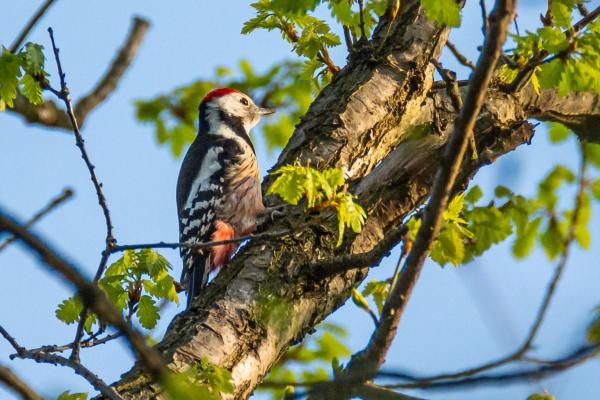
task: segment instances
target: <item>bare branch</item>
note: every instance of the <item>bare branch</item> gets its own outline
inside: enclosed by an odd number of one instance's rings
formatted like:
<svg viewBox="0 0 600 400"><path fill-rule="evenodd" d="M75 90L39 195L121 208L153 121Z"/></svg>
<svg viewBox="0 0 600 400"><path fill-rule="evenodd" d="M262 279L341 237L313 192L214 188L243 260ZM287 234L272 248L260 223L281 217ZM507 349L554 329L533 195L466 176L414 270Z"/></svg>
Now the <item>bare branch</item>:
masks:
<svg viewBox="0 0 600 400"><path fill-rule="evenodd" d="M80 273L78 268L59 255L35 235L31 233L1 209L0 210L0 230L5 230L15 235L37 254L41 261L53 270L59 273L63 278L71 283L77 288L85 306L93 310L99 317L119 330L127 339L138 356L144 368L157 380L163 377L165 370L161 357L155 350L148 346L143 336L123 320L120 314L102 291L93 283L88 280Z"/></svg>
<svg viewBox="0 0 600 400"><path fill-rule="evenodd" d="M60 205L65 202L73 196L73 190L69 188L65 188L61 194L54 198L44 207L37 212L30 220L26 222L24 226L26 229L29 228ZM4 249L17 239L13 236L4 240L0 245L0 251L4 250Z"/></svg>
<svg viewBox="0 0 600 400"><path fill-rule="evenodd" d="M34 27L47 11L54 2L56 0L46 0L35 13L28 22L26 26L24 27L10 47L10 52L15 53L23 43L26 38Z"/></svg>
<svg viewBox="0 0 600 400"><path fill-rule="evenodd" d="M80 151L89 173L95 189L99 204L102 210L105 220L106 228L105 247L102 253L100 262L94 280L94 284L98 281L102 275L106 267L110 253L110 248L115 245L116 240L113 234L113 226L109 208L100 182L95 172L95 168L90 159L86 149L84 140L79 128L77 119L74 113L67 84L60 60L59 54L59 50L56 45L52 28L48 28L60 80L60 90L57 96L64 102L74 135L76 140L76 144ZM79 360L79 344L83 336L83 330L85 321L89 310L85 307L80 316L79 322L77 327L71 359L75 360Z"/></svg>
<svg viewBox="0 0 600 400"><path fill-rule="evenodd" d="M438 381L430 381L425 378L420 378L408 373L389 371L380 371L378 376L384 378L395 378L412 381L408 383L403 383L384 385L383 386L390 389L395 388L448 389L469 386L492 385L515 383L534 379L539 380L554 374L559 373L582 364L599 356L600 356L600 347L597 345L587 345L576 350L566 356L556 360L546 361L538 367L512 371L503 373L463 377L463 378Z"/></svg>
<svg viewBox="0 0 600 400"><path fill-rule="evenodd" d="M452 42L448 41L446 45L458 61L460 64L473 70L475 69L475 65L462 54Z"/></svg>
<svg viewBox="0 0 600 400"><path fill-rule="evenodd" d="M397 327L413 288L417 280L432 243L440 230L443 212L446 207L463 159L477 117L481 108L505 39L509 24L514 14L515 4L514 0L498 0L496 6L490 19L491 23L490 32L483 51L469 85L469 89L460 114L457 119L453 134L450 137L432 186L431 197L420 228L401 274L395 286L391 290L382 312L379 325L373 334L366 348L353 356L344 370L338 375L344 378L362 376L361 380L373 378L382 364L396 332ZM351 395L353 387L349 387L339 398L345 398ZM318 394L316 398L327 398L328 394Z"/></svg>
<svg viewBox="0 0 600 400"><path fill-rule="evenodd" d="M108 69L90 93L78 100L74 110L76 116L79 121L85 120L88 114L108 97L116 88L124 74L131 64L144 37L150 25L148 21L136 15L133 20L133 25L124 44L119 50Z"/></svg>
<svg viewBox="0 0 600 400"><path fill-rule="evenodd" d="M487 37L488 29L489 24L487 11L486 8L485 0L479 0L480 8L481 8L482 22L482 32L485 39Z"/></svg>
<svg viewBox="0 0 600 400"><path fill-rule="evenodd" d="M407 232L407 228L404 224L392 230L369 252L354 254L347 254L331 259L315 262L308 267L308 271L318 277L331 276L352 269L379 265L382 259L389 254L391 248L392 248L403 239Z"/></svg>
<svg viewBox="0 0 600 400"><path fill-rule="evenodd" d="M135 57L149 25L148 21L136 16L128 33L123 46L117 53L110 66L96 86L75 105L74 112L79 123L82 127L90 112L104 101L116 88L121 79ZM53 100L47 100L39 106L33 105L23 96L18 94L13 107L6 110L22 115L27 122L38 124L48 127L72 130L69 116L57 106Z"/></svg>
<svg viewBox="0 0 600 400"><path fill-rule="evenodd" d="M34 391L31 387L16 375L8 368L0 365L0 382L3 383L7 387L20 395L22 399L27 400L43 400L41 396Z"/></svg>
<svg viewBox="0 0 600 400"><path fill-rule="evenodd" d="M578 187L575 199L575 204L566 238L565 237L564 248L561 258L549 283L542 302L527 336L522 345L510 354L506 356L490 362L468 369L453 373L448 373L424 378L423 381L431 382L458 379L470 376L505 365L512 362L524 360L527 352L531 349L535 338L544 320L551 301L556 291L557 285L566 266L570 253L570 249L575 239L575 228L580 218L586 179L587 159L582 145L581 151L582 159L578 180Z"/></svg>
<svg viewBox="0 0 600 400"><path fill-rule="evenodd" d="M99 338L93 338L87 339L81 342L80 345L81 348L88 348L97 346L114 340L123 336L122 332L115 332L117 333L110 334L98 339ZM35 352L39 351L46 352L62 352L73 348L74 343L70 343L65 345L47 345L32 349L29 351Z"/></svg>
<svg viewBox="0 0 600 400"><path fill-rule="evenodd" d="M61 365L72 369L77 374L81 376L89 382L93 387L111 400L124 400L112 387L107 384L99 377L83 365L78 361L71 360L64 357L53 354L49 354L41 351L35 352L26 349L18 344L16 340L0 325L0 333L13 347L17 353L17 358L27 359L31 359L39 363L46 363L56 365Z"/></svg>
<svg viewBox="0 0 600 400"><path fill-rule="evenodd" d="M150 248L168 248L172 249L181 248L191 248L198 250L210 247L233 243L238 243L249 239L270 238L279 238L294 233L290 230L283 230L285 231L267 232L247 235L235 238L225 240L205 242L195 243L188 243L170 242L172 243L163 242L140 244L118 245L113 246L110 250L110 254L129 250L134 250Z"/></svg>

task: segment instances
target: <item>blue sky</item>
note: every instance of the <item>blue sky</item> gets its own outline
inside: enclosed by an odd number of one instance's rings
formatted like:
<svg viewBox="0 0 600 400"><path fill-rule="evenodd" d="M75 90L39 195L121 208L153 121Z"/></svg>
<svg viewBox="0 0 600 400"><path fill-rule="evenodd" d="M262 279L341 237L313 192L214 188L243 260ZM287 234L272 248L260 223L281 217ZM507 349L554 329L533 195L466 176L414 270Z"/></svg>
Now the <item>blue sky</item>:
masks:
<svg viewBox="0 0 600 400"><path fill-rule="evenodd" d="M177 225L174 194L180 160L174 160L168 151L155 145L152 129L134 121L133 99L147 98L199 78L210 77L217 65L235 66L241 58L248 58L259 71L293 54L277 33L257 32L245 37L239 33L243 22L253 15L248 2L237 1L91 1L59 0L28 39L50 48L46 27L53 26L73 98L83 95L96 81L123 40L133 15L142 15L153 23L134 63L112 97L90 115L83 130L89 152L104 186L114 220L116 237L121 244L177 239ZM554 267L539 250L522 262L511 259L507 244L496 247L479 260L460 268L443 268L429 262L418 283L387 360L386 368L403 367L426 374L458 370L507 354L521 342L528 329ZM0 203L25 220L68 185L77 191L74 199L44 219L35 228L92 276L105 238L103 220L92 186L71 134L27 125L11 113L0 114ZM66 326L54 318L54 307L73 291L20 248L14 245L0 254L0 323L26 347L72 341L74 326ZM540 356L561 356L582 342L592 309L600 300L596 285L600 280L597 256L600 231L599 209L595 205L591 224L593 237L591 252L575 250L537 342ZM476 180L488 194L500 182L526 195L534 193L538 180L557 162L577 167L576 144L574 140L558 146L547 143L544 127L540 125L531 146L524 146L478 174ZM553 378L524 384L459 391L414 392L429 399L524 399L531 393L546 388L560 399L593 399L600 389L597 360ZM10 347L0 340L0 363L9 365L43 394L54 394L67 389L92 392L85 381L66 369L24 360L9 361ZM133 364L127 347L119 342L83 352L82 361L107 381L114 381ZM36 1L13 1L3 5L0 17L0 43L9 44L40 2ZM363 348L373 328L369 319L349 302L331 318L349 328L348 344L354 351ZM472 58L481 42L479 8L470 0L465 10L463 29L452 33L452 40ZM522 1L519 13L520 30L536 26L543 1ZM277 154L268 154L260 139L257 144L259 162L264 172L274 161ZM370 276L382 278L389 276L397 255L395 251ZM166 311L154 336L160 337L176 310L173 306ZM168 250L162 253L172 262L177 277L181 266L177 252ZM444 54L445 65L465 73L448 54ZM343 48L331 51L337 63L344 64ZM12 397L0 387L0 399Z"/></svg>

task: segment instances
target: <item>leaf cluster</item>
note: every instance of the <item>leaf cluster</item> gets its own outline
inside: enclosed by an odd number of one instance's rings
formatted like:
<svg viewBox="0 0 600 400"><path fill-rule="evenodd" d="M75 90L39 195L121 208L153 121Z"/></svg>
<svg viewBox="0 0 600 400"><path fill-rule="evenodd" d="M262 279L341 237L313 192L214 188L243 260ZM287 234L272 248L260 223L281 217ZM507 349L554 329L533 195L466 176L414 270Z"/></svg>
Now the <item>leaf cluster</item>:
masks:
<svg viewBox="0 0 600 400"><path fill-rule="evenodd" d="M13 54L6 48L2 46L0 58L0 111L4 110L6 106L13 107L18 91L33 104L40 104L43 102L42 93L42 86L40 82L45 82L47 74L44 69L44 64L45 58L43 52L43 46L29 42L18 53Z"/></svg>
<svg viewBox="0 0 600 400"><path fill-rule="evenodd" d="M309 337L301 343L291 347L282 357L278 363L272 368L264 382L302 382L306 383L330 380L331 376L327 367L333 365L334 373L339 364L339 360L351 355L350 349L341 341L347 337L347 331L342 327L333 323L323 322L316 328L317 332ZM284 388L268 388L259 387L259 390L271 391L273 399L281 399L284 393Z"/></svg>
<svg viewBox="0 0 600 400"><path fill-rule="evenodd" d="M337 247L342 244L345 228L351 228L355 233L359 233L366 219L366 214L362 207L354 201L353 195L347 191L342 170L338 168L331 168L324 171L319 171L309 166L291 165L286 165L271 173L277 177L266 194L276 194L289 204L296 205L305 197L308 209L319 210L329 207L336 208L338 216L338 238Z"/></svg>
<svg viewBox="0 0 600 400"><path fill-rule="evenodd" d="M112 264L106 271L103 278L99 280L98 284L119 311L123 313L127 321L131 323L134 316L142 327L153 330L160 318L158 302L163 301L179 302L174 280L169 274L171 267L167 260L157 252L151 249L143 249L138 251L129 250L124 253L122 257ZM83 308L83 302L77 293L59 304L55 313L58 319L68 324L78 322ZM91 312L87 317L84 326L87 332L91 334L93 325L98 323L96 315Z"/></svg>
<svg viewBox="0 0 600 400"><path fill-rule="evenodd" d="M591 216L591 199L600 200L600 179L590 179L584 183L584 188L578 208L578 217L573 224L574 207L563 207L558 194L562 189L570 187L574 189L577 179L576 174L566 166L556 165L538 185L537 195L529 198L514 193L504 186L499 186L495 189L493 199L487 204L479 204L484 195L479 186L474 186L465 195L461 194L455 197L444 214L444 220L440 234L433 244L430 257L439 264L443 266L449 263L455 266L466 263L481 255L493 245L504 241L513 235L512 250L513 256L519 259L528 256L538 243L549 259L553 260L563 253L567 240L568 233L572 228L575 241L584 249L589 249L591 242L591 236L588 226ZM584 149L587 162L594 167L600 168L600 144L585 144ZM554 124L550 130L550 137L556 140L564 140L568 134L568 129ZM410 237L414 239L421 222L416 218L411 218L408 223Z"/></svg>
<svg viewBox="0 0 600 400"><path fill-rule="evenodd" d="M512 51L512 56L518 67L514 69L505 64L501 69L499 75L505 82L510 83L522 68L531 60L543 58L541 65L535 67L532 79L532 84L536 90L548 88L557 88L560 95L564 95L574 91L594 91L600 94L600 71L598 67L600 63L600 21L591 22L581 33L575 33L571 25L572 13L578 2L574 0L554 0L549 2L550 8L549 18L544 26L533 32L528 32L522 36L513 35L516 46Z"/></svg>
<svg viewBox="0 0 600 400"><path fill-rule="evenodd" d="M221 400L223 395L234 394L234 388L230 371L209 362L207 358L203 358L200 363L196 363L190 368L183 372L170 374L166 380L165 387L168 397L172 400Z"/></svg>

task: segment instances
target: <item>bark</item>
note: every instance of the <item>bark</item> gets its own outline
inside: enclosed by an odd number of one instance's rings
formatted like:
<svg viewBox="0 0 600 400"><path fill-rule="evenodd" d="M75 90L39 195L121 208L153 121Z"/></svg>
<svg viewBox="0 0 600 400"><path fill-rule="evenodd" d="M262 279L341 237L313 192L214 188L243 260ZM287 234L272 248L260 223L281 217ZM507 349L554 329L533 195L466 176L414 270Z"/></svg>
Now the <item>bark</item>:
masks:
<svg viewBox="0 0 600 400"><path fill-rule="evenodd" d="M246 245L193 304L191 309L178 315L157 347L173 370L183 371L204 357L213 363L231 370L235 387L233 398L247 398L290 344L299 342L318 323L342 305L348 298L352 289L364 279L368 270L361 266L316 280L308 265L337 255L369 251L394 227L427 198L440 153L455 118L454 108L444 89L431 90L433 66L428 61L439 56L449 31L435 26L427 20L417 1L407 1L392 28L379 56L363 49L354 54L347 65L317 99L299 125L275 167L296 162L322 168L335 166L342 167L352 182L351 188L369 215L366 224L359 235L347 234L341 247L336 249L337 218L328 209L317 215L306 215L300 206L288 209L285 217L267 225L266 230L296 229L294 233L280 239L256 239ZM476 124L475 131L479 160L468 159L463 163L459 180L464 186L479 169L524 143L530 143L533 136L533 126L527 122L528 118L563 121L587 138L599 137L590 129L600 117L597 95L579 94L561 98L552 91L544 91L539 97L528 87L522 93L511 95L492 88ZM114 387L127 399L154 399L160 389L135 366ZM384 17L375 34L377 43L387 31L389 21ZM273 316L269 311L276 303L278 314ZM268 187L273 178L266 177L264 187Z"/></svg>

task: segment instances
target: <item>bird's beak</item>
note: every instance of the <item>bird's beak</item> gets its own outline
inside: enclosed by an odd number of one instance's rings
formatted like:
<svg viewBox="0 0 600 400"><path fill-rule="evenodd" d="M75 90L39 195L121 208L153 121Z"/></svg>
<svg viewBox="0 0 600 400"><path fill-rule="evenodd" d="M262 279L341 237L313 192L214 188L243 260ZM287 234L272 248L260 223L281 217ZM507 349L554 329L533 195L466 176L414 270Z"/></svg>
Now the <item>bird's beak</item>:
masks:
<svg viewBox="0 0 600 400"><path fill-rule="evenodd" d="M275 113L275 109L270 108L266 108L260 107L258 109L258 114L262 116L264 115L268 115L273 114Z"/></svg>

